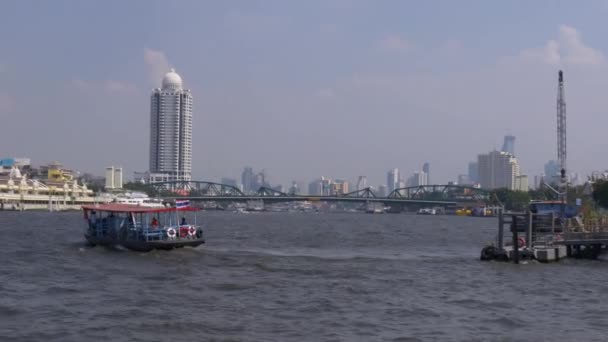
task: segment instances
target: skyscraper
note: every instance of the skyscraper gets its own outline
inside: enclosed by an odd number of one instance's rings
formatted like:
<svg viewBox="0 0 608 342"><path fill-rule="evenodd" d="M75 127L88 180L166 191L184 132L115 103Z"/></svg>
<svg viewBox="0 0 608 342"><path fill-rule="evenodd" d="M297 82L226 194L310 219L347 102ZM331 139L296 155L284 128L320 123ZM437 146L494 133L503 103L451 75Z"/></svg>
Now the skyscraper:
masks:
<svg viewBox="0 0 608 342"><path fill-rule="evenodd" d="M408 179L407 186L424 186L428 185L427 174L427 173L423 171L419 171L417 172L416 172Z"/></svg>
<svg viewBox="0 0 608 342"><path fill-rule="evenodd" d="M356 189L357 191L362 190L368 187L367 181L367 177L365 176L359 176L358 179Z"/></svg>
<svg viewBox="0 0 608 342"><path fill-rule="evenodd" d="M515 155L514 151L515 137L516 136L509 135L505 135L504 138L503 146L501 151L504 152L506 152L512 155Z"/></svg>
<svg viewBox="0 0 608 342"><path fill-rule="evenodd" d="M430 166L429 162L425 162L423 165L422 171L426 174L426 183L425 185L431 184L430 179Z"/></svg>
<svg viewBox="0 0 608 342"><path fill-rule="evenodd" d="M468 167L468 172L469 180L471 183L475 183L479 182L479 166L477 162L469 162Z"/></svg>
<svg viewBox="0 0 608 342"><path fill-rule="evenodd" d="M393 191L398 187L399 177L399 172L398 168L394 168L387 173L387 189L388 193L392 192Z"/></svg>
<svg viewBox="0 0 608 342"><path fill-rule="evenodd" d="M255 176L252 168L250 167L245 167L241 175L241 182L243 186L243 190L245 193L249 193L256 190L254 185L255 181Z"/></svg>
<svg viewBox="0 0 608 342"><path fill-rule="evenodd" d="M182 79L172 68L164 77L162 81L162 87L154 89L151 96L150 149L150 173L166 180L191 180L192 168L192 109L193 99L190 90L182 89Z"/></svg>

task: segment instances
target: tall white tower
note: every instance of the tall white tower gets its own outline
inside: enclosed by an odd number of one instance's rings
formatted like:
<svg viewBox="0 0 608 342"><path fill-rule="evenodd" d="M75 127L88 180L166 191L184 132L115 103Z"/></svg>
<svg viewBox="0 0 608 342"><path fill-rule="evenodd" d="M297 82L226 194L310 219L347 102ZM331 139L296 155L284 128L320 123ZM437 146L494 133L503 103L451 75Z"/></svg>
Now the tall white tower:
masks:
<svg viewBox="0 0 608 342"><path fill-rule="evenodd" d="M190 90L182 89L182 79L172 68L164 77L162 81L162 88L154 89L151 96L150 148L150 174L163 174L162 178L170 181L179 180L191 181L192 167L192 110L193 98Z"/></svg>

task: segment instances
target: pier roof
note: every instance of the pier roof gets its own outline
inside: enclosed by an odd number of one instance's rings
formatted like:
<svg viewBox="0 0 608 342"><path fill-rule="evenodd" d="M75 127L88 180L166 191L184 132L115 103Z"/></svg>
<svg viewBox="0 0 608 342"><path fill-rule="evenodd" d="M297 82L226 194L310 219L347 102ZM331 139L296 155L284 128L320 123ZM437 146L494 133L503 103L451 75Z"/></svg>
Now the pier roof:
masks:
<svg viewBox="0 0 608 342"><path fill-rule="evenodd" d="M172 207L170 208L163 208L145 207L136 205L109 203L110 204L88 205L82 206L83 210L98 211L108 212L125 213L158 213L162 212L183 211L198 211L199 209L192 207L176 208Z"/></svg>

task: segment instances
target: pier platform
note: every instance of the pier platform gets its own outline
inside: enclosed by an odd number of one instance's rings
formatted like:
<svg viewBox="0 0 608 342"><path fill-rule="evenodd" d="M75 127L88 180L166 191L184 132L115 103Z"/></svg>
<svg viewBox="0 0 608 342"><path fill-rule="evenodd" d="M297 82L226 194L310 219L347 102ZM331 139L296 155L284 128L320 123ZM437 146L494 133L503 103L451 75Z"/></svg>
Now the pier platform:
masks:
<svg viewBox="0 0 608 342"><path fill-rule="evenodd" d="M562 220L554 214L548 215L541 215L530 212L505 212L501 210L498 214L498 234L495 242L483 248L480 256L480 260L488 260L507 261L517 263L524 260L536 260L540 262L556 262L567 257L595 259L602 253L608 249L608 222L598 221L591 221L585 222L581 217L576 217Z"/></svg>

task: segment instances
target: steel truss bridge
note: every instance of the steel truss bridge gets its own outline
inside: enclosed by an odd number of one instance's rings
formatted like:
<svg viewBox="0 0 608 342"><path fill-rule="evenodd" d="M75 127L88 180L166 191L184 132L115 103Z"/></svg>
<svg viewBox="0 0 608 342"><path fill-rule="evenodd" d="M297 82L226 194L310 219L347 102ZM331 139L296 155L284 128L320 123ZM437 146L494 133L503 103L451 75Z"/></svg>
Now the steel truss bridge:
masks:
<svg viewBox="0 0 608 342"><path fill-rule="evenodd" d="M369 188L342 194L319 196L283 192L263 186L254 193L246 194L236 187L229 185L204 181L172 181L164 182L150 183L146 185L147 192L152 196L161 198L168 202L177 199L188 199L194 202L237 202L260 201L268 203L307 201L318 202L322 201L329 202L344 202L365 203L376 202L391 206L428 206L449 207L469 205L484 205L490 202L490 193L485 190L466 186L450 185L433 185L408 187L396 189L385 197L379 197Z"/></svg>

